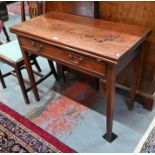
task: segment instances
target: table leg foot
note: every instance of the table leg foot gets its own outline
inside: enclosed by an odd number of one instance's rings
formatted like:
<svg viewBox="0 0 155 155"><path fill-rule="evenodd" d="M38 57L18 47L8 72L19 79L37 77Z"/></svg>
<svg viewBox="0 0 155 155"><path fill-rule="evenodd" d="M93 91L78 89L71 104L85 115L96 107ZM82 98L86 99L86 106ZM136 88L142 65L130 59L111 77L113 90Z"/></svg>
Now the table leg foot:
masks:
<svg viewBox="0 0 155 155"><path fill-rule="evenodd" d="M111 137L110 135L109 137L107 133L106 132L103 136L104 139L111 143L112 142L118 137L116 134L112 133Z"/></svg>
<svg viewBox="0 0 155 155"><path fill-rule="evenodd" d="M130 111L134 110L134 106L128 106L128 110Z"/></svg>
<svg viewBox="0 0 155 155"><path fill-rule="evenodd" d="M36 97L36 101L39 102L40 100L39 96L37 99Z"/></svg>

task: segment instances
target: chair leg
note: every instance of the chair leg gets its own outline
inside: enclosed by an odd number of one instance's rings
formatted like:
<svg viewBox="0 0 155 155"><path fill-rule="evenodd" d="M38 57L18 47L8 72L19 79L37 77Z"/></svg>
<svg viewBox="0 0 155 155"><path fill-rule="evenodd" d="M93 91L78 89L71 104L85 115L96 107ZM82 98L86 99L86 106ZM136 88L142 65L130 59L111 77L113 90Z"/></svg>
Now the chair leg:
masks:
<svg viewBox="0 0 155 155"><path fill-rule="evenodd" d="M66 68L64 66L60 66L62 67L61 70L63 80L65 83L66 79L65 72Z"/></svg>
<svg viewBox="0 0 155 155"><path fill-rule="evenodd" d="M33 61L35 66L39 73L40 71L41 73L41 69L35 56L33 59Z"/></svg>
<svg viewBox="0 0 155 155"><path fill-rule="evenodd" d="M7 42L10 42L10 38L6 30L5 26L3 26L3 31L6 37Z"/></svg>
<svg viewBox="0 0 155 155"><path fill-rule="evenodd" d="M62 77L64 82L66 81L65 72L66 68L64 66L57 63L56 62L57 70L59 77Z"/></svg>
<svg viewBox="0 0 155 155"><path fill-rule="evenodd" d="M99 88L99 82L100 82L99 78L94 79L96 80L96 89L98 92Z"/></svg>
<svg viewBox="0 0 155 155"><path fill-rule="evenodd" d="M6 86L2 73L0 69L0 80L3 88L6 88Z"/></svg>
<svg viewBox="0 0 155 155"><path fill-rule="evenodd" d="M29 100L27 92L25 86L24 82L21 71L19 66L16 66L15 71L16 71L16 75L18 79L20 87L22 91L23 96L26 103L27 104L29 104Z"/></svg>
<svg viewBox="0 0 155 155"><path fill-rule="evenodd" d="M48 60L49 65L51 69L56 80L59 80L58 76L55 69L53 62L50 60Z"/></svg>

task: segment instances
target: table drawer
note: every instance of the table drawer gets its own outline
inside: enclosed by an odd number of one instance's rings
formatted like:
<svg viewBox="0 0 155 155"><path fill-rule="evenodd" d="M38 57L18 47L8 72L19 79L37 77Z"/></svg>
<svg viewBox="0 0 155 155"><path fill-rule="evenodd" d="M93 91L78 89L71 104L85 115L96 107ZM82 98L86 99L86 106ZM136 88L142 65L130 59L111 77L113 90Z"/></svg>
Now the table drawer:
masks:
<svg viewBox="0 0 155 155"><path fill-rule="evenodd" d="M91 73L98 74L102 76L106 75L105 74L105 62L103 62L97 59L88 58L88 57L78 54L76 54L70 51L62 49L62 48L55 47L41 42L28 39L24 38L21 37L20 40L21 46L26 49L30 51L35 54L40 55L45 57L50 58L57 61L67 64L67 66L80 70L82 69L83 70L87 71Z"/></svg>

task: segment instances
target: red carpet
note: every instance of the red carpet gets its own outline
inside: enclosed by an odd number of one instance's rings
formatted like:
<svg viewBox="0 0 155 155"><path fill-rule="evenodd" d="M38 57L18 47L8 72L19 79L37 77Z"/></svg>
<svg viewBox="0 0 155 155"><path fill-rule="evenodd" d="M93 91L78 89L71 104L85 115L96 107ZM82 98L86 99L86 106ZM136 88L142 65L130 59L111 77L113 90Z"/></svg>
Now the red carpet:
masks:
<svg viewBox="0 0 155 155"><path fill-rule="evenodd" d="M76 129L77 124L80 124L80 122L83 122L85 118L84 119L83 113L90 111L90 108L94 108L99 101L100 97L99 93L88 84L84 82L79 81L75 81L75 82L68 83L64 89L61 88L60 93L61 94L59 97L55 97L50 100L48 104L44 106L44 110L40 113L40 110L37 108L34 113L39 113L39 117L34 117L31 121L37 125L38 126L43 126L44 129L49 132L53 135L57 137L63 137L63 135L68 135ZM57 93L60 90L56 90Z"/></svg>
<svg viewBox="0 0 155 155"><path fill-rule="evenodd" d="M19 153L26 152L30 153L37 152L44 153L49 152L56 153L60 152L69 153L74 153L75 151L70 148L51 135L46 132L31 122L2 103L0 103L0 152L3 153L8 153L15 152L13 153L21 152Z"/></svg>

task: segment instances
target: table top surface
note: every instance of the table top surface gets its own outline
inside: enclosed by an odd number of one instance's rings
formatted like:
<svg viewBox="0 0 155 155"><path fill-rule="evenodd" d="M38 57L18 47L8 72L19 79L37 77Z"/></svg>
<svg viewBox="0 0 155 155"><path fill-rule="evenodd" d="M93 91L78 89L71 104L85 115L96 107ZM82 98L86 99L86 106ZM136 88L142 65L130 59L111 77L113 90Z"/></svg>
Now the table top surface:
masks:
<svg viewBox="0 0 155 155"><path fill-rule="evenodd" d="M53 42L58 44L56 45L61 45L75 49L80 50L82 54L82 52L86 52L108 59L112 60L117 61L132 48L142 41L148 34L151 30L149 28L133 25L124 24L120 23L90 18L73 15L55 12L48 12L48 13L37 17L22 23L15 25L10 28L11 32L21 35L23 34L39 38L48 41Z"/></svg>

